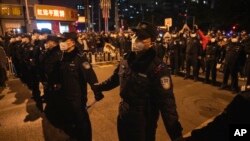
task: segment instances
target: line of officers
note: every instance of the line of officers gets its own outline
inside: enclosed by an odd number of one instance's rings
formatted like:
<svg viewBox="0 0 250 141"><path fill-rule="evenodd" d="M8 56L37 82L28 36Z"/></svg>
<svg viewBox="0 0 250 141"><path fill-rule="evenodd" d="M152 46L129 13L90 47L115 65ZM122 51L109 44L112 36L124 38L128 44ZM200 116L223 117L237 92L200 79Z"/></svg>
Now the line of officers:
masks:
<svg viewBox="0 0 250 141"><path fill-rule="evenodd" d="M246 31L243 31L239 34L234 32L229 36L222 32L210 31L206 36L196 25L194 30L190 30L185 24L180 32L174 31L170 34L169 32L165 33L164 37L157 38L156 43L163 46L164 49L158 49L159 51L164 53L159 53L161 57L167 56L169 60L170 65L172 74L177 75L184 72L185 76L184 79L189 79L190 75L191 67L192 67L193 80L197 82L200 69L205 73L205 78L204 83L210 83L213 85L217 85L217 69L224 73L221 89L225 89L227 87L229 76L231 76L231 89L233 93L239 92L238 79L238 74L239 72L241 77L246 77L247 79L246 85L250 85L250 38Z"/></svg>
<svg viewBox="0 0 250 141"><path fill-rule="evenodd" d="M15 68L16 74L20 79L32 92L32 96L36 103L37 108L44 112L48 120L56 127L61 129L70 136L71 140L88 141L92 141L92 133L90 121L86 106L87 100L87 84L89 84L94 94L95 100L99 101L104 98L102 91L107 91L120 86L120 91L121 101L119 105L119 111L117 119L117 128L120 141L154 141L160 111L164 120L164 124L171 139L176 141L183 140L182 135L182 127L179 121L173 91L173 86L169 68L157 55L153 43L156 39L157 33L156 27L146 22L141 22L134 30L136 39L132 46L132 51L128 52L110 77L102 83L98 83L97 77L89 61L83 54L84 50L82 50L80 45L77 40L77 34L73 32L69 33L65 33L60 37L54 36L47 33L41 33L34 31L32 35L24 35L11 38L8 47L8 51ZM42 83L44 92L42 97L39 88L39 83ZM45 109L43 109L43 102L47 103Z"/></svg>
<svg viewBox="0 0 250 141"><path fill-rule="evenodd" d="M157 123L160 113L164 122L165 127L171 139L177 141L184 140L182 136L182 129L176 109L171 72L178 73L180 68L185 65L176 62L185 60L187 72L185 78L190 78L190 67L193 67L194 80L198 78L198 63L202 56L203 51L200 42L197 37L196 31L186 33L179 37L173 37L167 45L158 45L157 40L158 33L156 27L146 22L140 22L137 27L133 28L134 34L132 40L131 51L127 51L120 63L109 78L103 82L99 83L91 64L84 55L76 33L65 33L60 37L55 36L44 33L34 32L32 36L26 35L11 38L10 43L8 47L11 58L15 67L16 73L22 82L26 84L31 91L34 99L38 108L42 111L42 103L47 102L44 111L48 119L54 126L64 130L72 139L84 141L92 141L91 125L86 107L87 99L87 83L90 84L95 96L96 101L100 101L104 96L101 91L108 91L120 85L120 93L121 101L119 105L119 111L117 119L117 124L118 136L120 141L154 141L157 127ZM239 38L233 36L226 46L224 55L225 57L224 70L228 69L227 73L232 75L238 64L239 54L243 49L239 42L232 41ZM215 53L218 48L212 47L214 43L212 38L207 45L205 55L206 61L211 60L210 70L214 70ZM182 43L181 38L183 38L183 44L186 44L185 48L184 59L180 61L178 49ZM163 60L166 50L170 57L171 70ZM43 84L44 94L42 97L39 88L40 81Z"/></svg>

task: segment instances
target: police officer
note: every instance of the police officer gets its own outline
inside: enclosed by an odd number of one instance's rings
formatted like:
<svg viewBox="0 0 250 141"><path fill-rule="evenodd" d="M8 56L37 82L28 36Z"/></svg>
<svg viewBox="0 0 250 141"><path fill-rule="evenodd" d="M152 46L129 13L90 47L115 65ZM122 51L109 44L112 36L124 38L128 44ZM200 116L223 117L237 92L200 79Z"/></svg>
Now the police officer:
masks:
<svg viewBox="0 0 250 141"><path fill-rule="evenodd" d="M153 45L157 35L156 27L146 22L140 22L137 27L133 29L135 33L135 40L132 46L132 51L125 55L119 66L115 70L112 76L105 81L97 85L95 89L102 91L110 90L120 85L120 95L122 99L119 108L118 121L117 121L119 141L154 141L159 113L161 113L165 126L172 140L182 139L182 128L178 120L178 116L173 92L173 86L170 72L166 64L159 58L158 58Z"/></svg>
<svg viewBox="0 0 250 141"><path fill-rule="evenodd" d="M77 49L76 44L77 37L76 33L72 32L73 33L65 33L64 36L65 37L64 41L60 42L60 50L63 51L63 57L59 65L59 84L61 85L59 101L61 102L62 113L62 117L66 125L64 129L66 133L67 133L73 138L79 141L91 141L92 139L91 126L88 114L86 107L87 99L87 84L88 82L92 88L93 84L98 82L96 75L91 65L86 57ZM94 91L96 101L100 101L103 97L102 93Z"/></svg>
<svg viewBox="0 0 250 141"><path fill-rule="evenodd" d="M186 49L186 41L187 39L186 34L181 33L180 36L179 40L180 50L180 63L179 67L180 65L180 70L183 71L185 70L185 63Z"/></svg>
<svg viewBox="0 0 250 141"><path fill-rule="evenodd" d="M49 35L48 35L47 39L45 43L45 48L46 50L42 59L41 65L42 65L44 72L43 71L45 77L44 80L44 93L43 98L46 103L45 112L47 119L56 127L61 128L62 120L60 122L60 118L61 108L58 102L58 97L60 97L60 90L61 86L59 82L59 74L58 76L59 68L59 64L62 57L62 52L60 51L59 44L59 39L61 39L55 36Z"/></svg>
<svg viewBox="0 0 250 141"><path fill-rule="evenodd" d="M195 31L191 31L190 34L190 38L187 39L186 56L186 74L184 79L188 79L190 77L190 73L191 65L193 69L193 73L194 81L197 81L198 79L198 74L199 74L198 70L198 66L199 62L201 59L202 47L197 37L197 35Z"/></svg>
<svg viewBox="0 0 250 141"><path fill-rule="evenodd" d="M39 88L38 68L37 63L38 57L38 48L32 44L31 40L31 36L27 35L23 37L26 42L24 45L24 50L23 55L24 53L23 57L25 65L26 65L23 74L26 74L23 76L28 77L24 79L27 80L26 84L32 92L32 98L35 100L37 108L41 111L42 111L42 101Z"/></svg>
<svg viewBox="0 0 250 141"><path fill-rule="evenodd" d="M247 80L246 85L250 85L250 39L249 35L247 35L246 31L244 31L241 33L242 39L241 44L244 49L244 52L246 56L245 65L244 71L247 78Z"/></svg>
<svg viewBox="0 0 250 141"><path fill-rule="evenodd" d="M222 89L226 88L229 77L230 74L231 76L231 89L233 93L236 93L238 90L238 77L237 75L239 71L239 63L240 55L242 51L242 48L239 43L238 35L235 33L232 34L231 40L228 44L226 48L225 60L224 69L224 73L223 82L221 86L221 90Z"/></svg>
<svg viewBox="0 0 250 141"><path fill-rule="evenodd" d="M233 133L231 131L231 126L234 125L239 125L241 124L246 125L250 124L250 117L249 113L250 101L250 85L246 86L244 86L244 88L241 93L234 97L234 98L224 110L223 112L216 117L213 121L209 123L205 126L199 129L196 129L191 132L191 136L186 138L186 141L226 141L230 140L229 136L233 136Z"/></svg>
<svg viewBox="0 0 250 141"><path fill-rule="evenodd" d="M180 56L180 49L181 49L180 47L178 35L176 31L173 31L171 35L171 41L169 45L168 52L169 50L170 60L170 65L172 72L172 74L176 74L175 75L179 72Z"/></svg>
<svg viewBox="0 0 250 141"><path fill-rule="evenodd" d="M217 43L215 34L211 34L211 38L209 43L207 45L205 52L205 63L206 67L205 71L206 69L205 79L205 83L209 83L209 78L211 72L212 75L212 84L215 85L216 81L216 66L220 56L220 49L218 43Z"/></svg>

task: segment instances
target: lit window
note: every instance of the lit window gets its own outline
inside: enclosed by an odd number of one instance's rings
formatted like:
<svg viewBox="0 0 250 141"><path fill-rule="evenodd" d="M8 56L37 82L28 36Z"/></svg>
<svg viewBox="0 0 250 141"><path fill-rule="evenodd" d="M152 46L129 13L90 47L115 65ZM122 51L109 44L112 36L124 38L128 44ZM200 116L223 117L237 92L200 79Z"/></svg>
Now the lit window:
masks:
<svg viewBox="0 0 250 141"><path fill-rule="evenodd" d="M209 3L205 0L203 2L203 4L207 4Z"/></svg>
<svg viewBox="0 0 250 141"><path fill-rule="evenodd" d="M199 3L199 0L190 0L193 2Z"/></svg>

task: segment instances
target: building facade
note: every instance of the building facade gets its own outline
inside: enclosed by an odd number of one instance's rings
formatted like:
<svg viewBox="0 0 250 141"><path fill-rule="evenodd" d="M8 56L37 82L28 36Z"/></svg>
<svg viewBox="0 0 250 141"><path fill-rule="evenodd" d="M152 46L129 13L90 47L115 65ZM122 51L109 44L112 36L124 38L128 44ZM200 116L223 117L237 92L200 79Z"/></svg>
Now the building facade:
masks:
<svg viewBox="0 0 250 141"><path fill-rule="evenodd" d="M76 8L68 3L65 3L66 6L62 6L59 1L56 3L46 3L40 0L27 0L28 8L26 6L25 0L0 0L0 34L3 35L8 32L21 33L30 32L34 29L39 29L46 28L52 30L52 33L60 33L74 31L76 26L75 23L78 19ZM49 0L53 2L57 0Z"/></svg>

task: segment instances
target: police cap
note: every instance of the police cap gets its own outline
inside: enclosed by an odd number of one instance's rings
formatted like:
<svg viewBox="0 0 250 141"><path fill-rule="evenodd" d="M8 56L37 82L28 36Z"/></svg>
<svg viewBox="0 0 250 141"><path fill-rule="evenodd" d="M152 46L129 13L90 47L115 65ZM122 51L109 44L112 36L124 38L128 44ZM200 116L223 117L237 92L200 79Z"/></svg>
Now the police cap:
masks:
<svg viewBox="0 0 250 141"><path fill-rule="evenodd" d="M48 35L47 40L45 41L50 41L59 42L59 37L52 35Z"/></svg>
<svg viewBox="0 0 250 141"><path fill-rule="evenodd" d="M75 32L64 32L63 34L63 38L64 40L71 39L75 41L77 40L77 33Z"/></svg>
<svg viewBox="0 0 250 141"><path fill-rule="evenodd" d="M42 28L41 30L41 34L51 34L51 30L46 28Z"/></svg>
<svg viewBox="0 0 250 141"><path fill-rule="evenodd" d="M35 34L35 33L40 34L42 32L38 29L33 29L32 33Z"/></svg>
<svg viewBox="0 0 250 141"><path fill-rule="evenodd" d="M137 37L137 39L144 40L144 39L151 38L152 41L155 41L158 34L156 26L153 25L147 22L140 22L136 27L132 28L132 31L134 31Z"/></svg>

